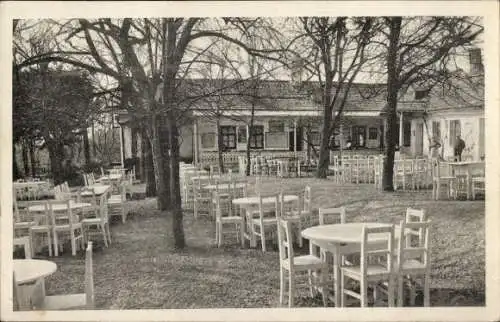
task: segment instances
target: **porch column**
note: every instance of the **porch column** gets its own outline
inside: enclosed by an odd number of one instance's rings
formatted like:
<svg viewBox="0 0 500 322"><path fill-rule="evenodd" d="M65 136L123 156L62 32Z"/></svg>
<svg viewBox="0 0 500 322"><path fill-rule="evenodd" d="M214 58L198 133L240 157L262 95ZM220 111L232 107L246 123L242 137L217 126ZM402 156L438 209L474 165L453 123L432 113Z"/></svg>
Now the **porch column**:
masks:
<svg viewBox="0 0 500 322"><path fill-rule="evenodd" d="M193 129L193 142L194 148L193 146L194 154L194 164L198 164L198 131L197 120L194 120Z"/></svg>
<svg viewBox="0 0 500 322"><path fill-rule="evenodd" d="M294 132L294 152L296 156L297 148L297 120L295 119L293 120Z"/></svg>
<svg viewBox="0 0 500 322"><path fill-rule="evenodd" d="M124 168L124 139L123 126L119 124L119 128L120 150L120 158L121 168Z"/></svg>
<svg viewBox="0 0 500 322"><path fill-rule="evenodd" d="M399 133L399 143L400 151L402 150L403 142L403 112L400 112L400 116Z"/></svg>

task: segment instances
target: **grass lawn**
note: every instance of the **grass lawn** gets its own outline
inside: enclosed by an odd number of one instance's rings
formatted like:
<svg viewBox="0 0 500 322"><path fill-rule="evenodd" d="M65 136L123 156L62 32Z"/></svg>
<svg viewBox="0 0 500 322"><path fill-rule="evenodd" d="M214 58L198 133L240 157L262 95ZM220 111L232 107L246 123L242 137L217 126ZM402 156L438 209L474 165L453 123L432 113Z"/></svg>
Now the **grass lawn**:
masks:
<svg viewBox="0 0 500 322"><path fill-rule="evenodd" d="M209 308L278 307L279 281L278 254L276 246L264 253L259 249L240 248L235 241L220 249L215 246L215 224L207 218L194 219L192 212L185 211L184 226L188 248L181 252L173 252L170 223L167 214L157 211L155 199L129 201L127 207L130 214L126 223L116 222L111 225L112 245L105 249L101 243L97 243L94 254L96 305L98 309L136 309ZM431 302L433 306L474 305L484 305L485 277L484 225L485 201L431 201L430 191L385 193L375 190L372 185L337 185L330 180L306 179L284 179L269 178L263 181L263 189L270 192L277 192L280 186L289 191L301 190L306 183L313 187L313 208L346 205L348 213L348 221L375 221L397 223L401 220L407 207L424 208L432 221L431 242L432 279L431 284ZM46 280L48 295L83 291L84 269L83 251L74 258L66 248L65 254L57 258L49 258L58 264L58 271ZM297 306L311 306L322 305L319 301L306 299L306 292L304 298L297 300Z"/></svg>

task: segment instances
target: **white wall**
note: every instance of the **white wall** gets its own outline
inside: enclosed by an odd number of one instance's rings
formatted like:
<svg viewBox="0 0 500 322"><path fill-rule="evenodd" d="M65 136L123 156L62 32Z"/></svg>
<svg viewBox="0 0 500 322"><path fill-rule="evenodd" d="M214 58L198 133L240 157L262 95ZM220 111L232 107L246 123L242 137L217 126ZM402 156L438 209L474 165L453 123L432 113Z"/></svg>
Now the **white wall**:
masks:
<svg viewBox="0 0 500 322"><path fill-rule="evenodd" d="M429 127L429 133L432 137L432 121L439 121L441 125L441 135L443 154L444 158L450 157L454 154L452 142L453 138L450 137L450 121L459 120L461 127L461 137L465 142L465 149L462 154L462 156L471 155L475 161L480 159L480 119L485 115L480 111L469 111L441 113L430 116L427 122ZM428 153L428 140L426 131L424 125L424 154Z"/></svg>

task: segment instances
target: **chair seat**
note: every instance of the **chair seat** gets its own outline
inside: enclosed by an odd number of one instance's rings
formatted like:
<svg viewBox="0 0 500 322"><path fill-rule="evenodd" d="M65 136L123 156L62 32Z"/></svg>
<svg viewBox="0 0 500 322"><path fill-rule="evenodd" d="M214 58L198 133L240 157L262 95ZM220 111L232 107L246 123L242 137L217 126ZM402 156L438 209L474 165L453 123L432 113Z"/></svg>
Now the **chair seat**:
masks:
<svg viewBox="0 0 500 322"><path fill-rule="evenodd" d="M318 269L324 267L326 264L319 258L313 255L304 255L300 256L295 256L293 259L293 267L295 270L299 270L304 269L302 270L313 269ZM289 270L290 269L288 260L283 260L282 263L283 267Z"/></svg>
<svg viewBox="0 0 500 322"><path fill-rule="evenodd" d="M51 229L52 228L48 225L38 225L36 226L32 226L30 227L31 231L37 232L50 231Z"/></svg>
<svg viewBox="0 0 500 322"><path fill-rule="evenodd" d="M23 229L29 228L36 225L36 222L32 221L28 222L18 222L14 223L14 228L17 229Z"/></svg>
<svg viewBox="0 0 500 322"><path fill-rule="evenodd" d="M106 223L101 218L97 217L98 218L86 218L81 221L81 224L85 226L86 225L97 225L102 223Z"/></svg>
<svg viewBox="0 0 500 322"><path fill-rule="evenodd" d="M457 178L453 176L443 176L445 177L434 178L434 181L445 181L454 180Z"/></svg>
<svg viewBox="0 0 500 322"><path fill-rule="evenodd" d="M472 180L472 182L477 183L485 183L485 177L473 177Z"/></svg>
<svg viewBox="0 0 500 322"><path fill-rule="evenodd" d="M50 296L45 296L45 297L41 305L40 309L45 310L64 310L79 309L86 308L87 304L86 303L86 293L81 293L79 294L58 295Z"/></svg>
<svg viewBox="0 0 500 322"><path fill-rule="evenodd" d="M119 199L108 199L108 205L116 205L123 204L123 201L121 200L121 196Z"/></svg>
<svg viewBox="0 0 500 322"><path fill-rule="evenodd" d="M68 224L64 224L66 225L58 225L54 226L54 230L59 231L68 230L70 229L70 225ZM74 229L78 229L82 227L82 223L80 222L81 223L76 223L72 225L73 230Z"/></svg>
<svg viewBox="0 0 500 322"><path fill-rule="evenodd" d="M420 261L418 260L413 259L409 259L402 263L402 270L405 271L421 270L425 270L426 269L426 265Z"/></svg>
<svg viewBox="0 0 500 322"><path fill-rule="evenodd" d="M263 218L263 222L265 226L266 225L276 224L277 222L276 218ZM256 218L253 218L252 221L253 224L260 224L260 219Z"/></svg>
<svg viewBox="0 0 500 322"><path fill-rule="evenodd" d="M385 276L389 275L387 268L381 265L375 264L369 264L367 268L367 276L368 278L372 277ZM344 273L349 276L357 276L355 277L361 276L361 267L356 265L357 266L345 266L341 268Z"/></svg>
<svg viewBox="0 0 500 322"><path fill-rule="evenodd" d="M243 220L243 218L239 216L224 216L226 217L222 217L221 220L224 223L241 223Z"/></svg>

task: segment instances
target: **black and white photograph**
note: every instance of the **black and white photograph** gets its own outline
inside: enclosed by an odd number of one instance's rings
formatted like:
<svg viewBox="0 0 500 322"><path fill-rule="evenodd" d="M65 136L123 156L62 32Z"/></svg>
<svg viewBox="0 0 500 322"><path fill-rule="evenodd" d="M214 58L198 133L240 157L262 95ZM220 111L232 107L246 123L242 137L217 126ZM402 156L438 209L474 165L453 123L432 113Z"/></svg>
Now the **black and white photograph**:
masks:
<svg viewBox="0 0 500 322"><path fill-rule="evenodd" d="M4 321L90 321L201 320L218 321L291 320L295 321L360 320L494 320L500 318L498 284L499 111L498 88L498 2L488 1L390 1L385 3L329 1L155 2L45 2L25 4L6 1L0 5L2 19L1 196L1 313Z"/></svg>

